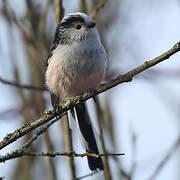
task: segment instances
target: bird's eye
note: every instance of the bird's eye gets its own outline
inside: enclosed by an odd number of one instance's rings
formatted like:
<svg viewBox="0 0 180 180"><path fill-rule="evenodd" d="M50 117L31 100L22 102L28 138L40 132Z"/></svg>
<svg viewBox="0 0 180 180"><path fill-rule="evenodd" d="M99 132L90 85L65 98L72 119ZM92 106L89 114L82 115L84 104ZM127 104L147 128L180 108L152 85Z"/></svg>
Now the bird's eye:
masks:
<svg viewBox="0 0 180 180"><path fill-rule="evenodd" d="M78 26L77 24L75 28L78 30L82 29L81 28L81 25L79 23Z"/></svg>

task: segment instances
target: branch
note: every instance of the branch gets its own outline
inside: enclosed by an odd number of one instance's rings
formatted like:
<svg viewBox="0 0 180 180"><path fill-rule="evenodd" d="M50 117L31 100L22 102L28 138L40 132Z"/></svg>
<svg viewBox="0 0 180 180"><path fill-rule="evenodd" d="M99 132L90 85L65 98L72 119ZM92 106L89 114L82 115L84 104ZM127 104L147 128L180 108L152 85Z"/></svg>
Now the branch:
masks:
<svg viewBox="0 0 180 180"><path fill-rule="evenodd" d="M143 64L135 68L127 73L112 80L107 83L101 85L95 89L89 92L86 92L80 96L76 96L69 99L61 103L56 111L47 111L41 118L18 129L12 133L7 135L0 143L0 149L4 148L5 147L9 144L15 141L29 132L47 122L51 120L56 117L57 114L61 114L69 110L74 107L78 104L84 102L89 99L101 93L118 85L125 82L129 82L132 81L133 77L151 67L167 59L171 56L180 51L180 42L179 42L174 45L174 47L170 49L166 52L159 56L149 61L147 61Z"/></svg>
<svg viewBox="0 0 180 180"><path fill-rule="evenodd" d="M51 120L55 117L58 115L56 113L55 112L49 111L50 112L45 112L43 117L39 119L34 122L25 124L24 126L16 130L12 133L7 134L4 138L0 143L0 150L7 146L9 144L15 141L26 134L38 127L46 123ZM58 119L65 114L60 114L62 115L59 115Z"/></svg>
<svg viewBox="0 0 180 180"><path fill-rule="evenodd" d="M54 119L54 120L47 123L36 132L35 135L24 144L21 146L22 147L10 153L5 154L7 155L1 156L0 157L0 162L4 162L8 160L23 156L26 154L24 154L26 149L42 134L47 131L48 128L54 123L62 117L59 116L58 118Z"/></svg>
<svg viewBox="0 0 180 180"><path fill-rule="evenodd" d="M63 17L64 15L64 8L62 4L62 0L54 0L55 2L55 10L56 24L58 25Z"/></svg>
<svg viewBox="0 0 180 180"><path fill-rule="evenodd" d="M90 14L91 17L94 18L100 9L104 7L106 0L101 0L99 4L97 6Z"/></svg>
<svg viewBox="0 0 180 180"><path fill-rule="evenodd" d="M45 91L49 90L47 88L42 86L43 87L38 87L30 85L26 85L17 83L18 82L10 81L6 80L1 77L0 78L0 82L4 84L13 86L19 88L21 88L29 90Z"/></svg>
<svg viewBox="0 0 180 180"><path fill-rule="evenodd" d="M89 153L83 153L67 152L45 152L47 153L43 152L33 152L19 151L17 150L13 152L3 156L0 156L0 162L4 162L8 160L21 157L26 156L34 156L51 157L53 158L57 156L75 157L82 157L80 158L88 156L99 158L97 157L106 156L121 156L126 154L124 153L116 153L118 154L112 153L101 154Z"/></svg>
<svg viewBox="0 0 180 180"><path fill-rule="evenodd" d="M104 153L100 154L90 153L83 153L67 152L46 152L48 153L40 152L42 153L34 152L26 152L26 155L29 156L48 156L52 157L59 156L76 157L84 157L88 156L92 157L96 157L96 158L104 156L121 156L126 154L124 153Z"/></svg>

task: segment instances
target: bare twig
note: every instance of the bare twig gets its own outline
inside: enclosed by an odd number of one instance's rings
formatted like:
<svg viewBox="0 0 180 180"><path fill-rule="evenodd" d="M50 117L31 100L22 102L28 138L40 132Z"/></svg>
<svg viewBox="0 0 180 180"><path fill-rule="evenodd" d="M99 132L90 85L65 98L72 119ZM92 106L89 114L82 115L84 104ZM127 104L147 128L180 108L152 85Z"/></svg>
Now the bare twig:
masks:
<svg viewBox="0 0 180 180"><path fill-rule="evenodd" d="M81 12L88 14L88 10L87 1L85 0L81 0L80 3L80 9L79 7L80 11Z"/></svg>
<svg viewBox="0 0 180 180"><path fill-rule="evenodd" d="M55 10L56 24L59 24L64 15L64 9L62 4L62 0L54 0L55 2Z"/></svg>
<svg viewBox="0 0 180 180"><path fill-rule="evenodd" d="M23 136L32 130L51 120L55 117L56 117L56 113L61 114L69 110L74 107L78 104L84 102L89 99L101 93L118 85L119 84L132 81L133 77L151 67L167 59L171 56L179 51L180 51L180 42L178 42L170 49L166 52L152 60L148 61L147 61L143 64L135 68L127 73L112 80L107 83L101 85L97 88L92 91L81 94L83 95L73 97L65 101L60 104L58 109L56 112L52 111L49 111L45 113L42 117L37 120L18 129L12 133L7 135L0 143L0 149L1 149L5 147L9 144L15 141L19 138Z"/></svg>
<svg viewBox="0 0 180 180"><path fill-rule="evenodd" d="M0 78L0 82L4 84L13 86L19 88L30 90L45 91L49 90L44 86L40 87L38 87L30 85L20 84L14 81L10 81L6 80L1 77Z"/></svg>
<svg viewBox="0 0 180 180"><path fill-rule="evenodd" d="M22 147L16 150L11 153L7 153L6 155L2 156L0 156L0 162L5 162L7 160L13 159L15 158L24 156L25 151L39 136L45 132L46 132L49 127L58 120L59 120L60 117L55 119L54 120L49 122L42 127L37 131L33 137L24 144L21 146Z"/></svg>
<svg viewBox="0 0 180 180"><path fill-rule="evenodd" d="M137 158L136 160L137 156L137 153L138 155L137 150L137 142L138 138L136 133L132 127L130 128L132 129L131 132L132 130L131 134L132 148L133 155L132 157L131 168L130 166L129 178L130 176L132 180L133 179L137 165Z"/></svg>
<svg viewBox="0 0 180 180"><path fill-rule="evenodd" d="M66 112L66 115L62 117L63 121L64 138L65 151L69 152L73 150L72 135L72 134L69 123L68 115ZM70 159L69 157L69 164L71 172L71 179L74 179L76 176L75 165L73 155Z"/></svg>
<svg viewBox="0 0 180 180"><path fill-rule="evenodd" d="M47 131L48 128L53 124L61 118L59 117L58 117L53 120L47 123L40 128L39 131L37 131L33 137L24 144L21 148L23 150L28 148L40 135Z"/></svg>
<svg viewBox="0 0 180 180"><path fill-rule="evenodd" d="M93 172L88 174L74 179L75 180L80 180L94 175L102 171L95 171Z"/></svg>
<svg viewBox="0 0 180 180"><path fill-rule="evenodd" d="M89 153L83 153L67 152L45 152L47 153L43 152L28 152L22 149L20 151L19 149L11 153L9 153L3 156L0 156L0 162L4 162L8 160L20 157L27 156L34 156L51 157L62 156L71 157L69 158L74 157L87 157L85 156L98 157L96 158L103 156L121 156L126 154L124 153L116 153L118 154L112 153L101 154Z"/></svg>
<svg viewBox="0 0 180 180"><path fill-rule="evenodd" d="M48 156L52 157L59 156L76 157L82 157L80 158L88 156L99 158L97 157L108 156L122 156L126 154L124 153L104 153L100 154L90 153L83 153L67 152L46 152L48 153L40 152L41 153L35 152L26 152L25 155L28 156Z"/></svg>
<svg viewBox="0 0 180 180"><path fill-rule="evenodd" d="M106 153L106 149L104 141L103 132L101 121L105 119L104 118L102 110L100 105L99 100L98 98L95 98L96 111L97 115L97 122L99 129L99 133L100 131L99 135L101 147L103 153ZM104 163L105 167L104 172L105 180L110 180L112 179L111 175L111 171L110 170L108 160L106 155L103 160L104 160Z"/></svg>
<svg viewBox="0 0 180 180"><path fill-rule="evenodd" d="M47 122L51 120L55 117L56 117L56 113L51 112L49 111L50 112L45 112L45 115L41 118L37 120L34 122L27 124L26 124L22 127L16 130L12 133L6 135L2 141L0 143L0 150L5 147L9 144L15 141L19 138L23 136L36 128ZM60 116L60 117L64 115L65 114L62 114L58 116Z"/></svg>
<svg viewBox="0 0 180 180"><path fill-rule="evenodd" d="M165 156L160 162L157 166L155 170L152 174L148 179L149 180L154 180L161 171L166 164L169 160L174 154L176 150L177 150L180 145L180 134L177 139L174 143L170 148L166 155Z"/></svg>
<svg viewBox="0 0 180 180"><path fill-rule="evenodd" d="M131 176L128 174L130 173L128 173L124 170L121 168L120 171L122 177L127 180L132 180Z"/></svg>
<svg viewBox="0 0 180 180"><path fill-rule="evenodd" d="M106 0L101 0L97 6L90 14L91 17L94 18L100 9L103 8L104 4L105 5Z"/></svg>
<svg viewBox="0 0 180 180"><path fill-rule="evenodd" d="M49 176L49 179L55 180L59 179L57 177L56 170L56 166L55 162L53 158L48 158L49 166L49 174L48 172ZM53 143L51 141L50 135L49 131L46 131L44 134L44 138L46 145L48 151L54 151L55 148L54 147Z"/></svg>

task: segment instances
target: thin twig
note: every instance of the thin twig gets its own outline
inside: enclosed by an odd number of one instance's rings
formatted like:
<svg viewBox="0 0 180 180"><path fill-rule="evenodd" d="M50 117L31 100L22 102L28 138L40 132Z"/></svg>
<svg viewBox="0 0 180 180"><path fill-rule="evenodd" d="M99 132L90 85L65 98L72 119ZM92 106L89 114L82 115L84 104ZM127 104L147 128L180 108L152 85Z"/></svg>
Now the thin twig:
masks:
<svg viewBox="0 0 180 180"><path fill-rule="evenodd" d="M152 174L148 179L149 180L154 180L164 167L165 166L168 161L169 163L169 159L174 155L175 151L177 151L177 150L180 145L180 134L177 139L174 143L170 148L166 155L165 156L160 162L157 166L155 170Z"/></svg>
<svg viewBox="0 0 180 180"><path fill-rule="evenodd" d="M102 171L95 171L91 173L80 177L73 179L76 180L80 180L86 178L90 176L94 176L93 175L98 173Z"/></svg>
<svg viewBox="0 0 180 180"><path fill-rule="evenodd" d="M88 10L87 1L85 0L81 0L80 3L79 7L80 6L79 8L81 13L82 12L88 14Z"/></svg>
<svg viewBox="0 0 180 180"><path fill-rule="evenodd" d="M39 136L45 132L46 132L49 127L58 120L59 120L60 117L55 119L54 120L47 123L36 132L34 136L33 134L33 137L24 144L21 146L22 147L10 153L5 154L7 155L1 156L0 157L0 162L4 162L8 160L24 156L25 154L23 153L27 153L25 151Z"/></svg>
<svg viewBox="0 0 180 180"><path fill-rule="evenodd" d="M25 124L24 126L16 130L12 133L7 134L4 138L0 143L0 150L5 147L9 144L15 141L19 138L23 136L36 128L42 125L51 120L55 117L57 116L57 114L49 111L50 112L45 112L43 117L39 119L34 122ZM62 115L58 115L59 117L59 118L65 114L60 114Z"/></svg>
<svg viewBox="0 0 180 180"><path fill-rule="evenodd" d="M94 18L100 9L103 8L104 4L105 5L106 0L101 0L97 6L90 14L91 17Z"/></svg>
<svg viewBox="0 0 180 180"><path fill-rule="evenodd" d="M88 156L94 157L99 158L97 157L108 156L122 156L126 154L124 153L109 153L103 154L87 153L83 153L67 152L29 152L25 151L22 147L22 149L19 150L19 149L11 153L9 153L3 156L0 156L0 162L4 162L8 160L24 156L35 156L50 157L55 158L53 157L60 156L73 157L78 157L80 158Z"/></svg>
<svg viewBox="0 0 180 180"><path fill-rule="evenodd" d="M25 155L30 156L48 156L52 157L59 156L76 157L82 157L80 158L88 156L92 157L96 157L96 158L104 156L122 156L126 154L124 153L104 153L100 154L90 153L83 153L67 152L46 152L48 153L40 152L41 153L35 152L26 152Z"/></svg>
<svg viewBox="0 0 180 180"><path fill-rule="evenodd" d="M56 169L56 164L53 158L48 158L49 168L48 167L49 171L49 174L48 172L49 176L49 179L55 180L59 179L57 178ZM44 134L44 138L46 145L48 151L54 151L55 148L54 147L53 143L51 141L50 135L49 131L46 131Z"/></svg>
<svg viewBox="0 0 180 180"><path fill-rule="evenodd" d="M167 59L171 56L180 51L180 42L178 42L170 49L166 52L159 56L154 59L147 61L143 64L135 68L127 73L123 75L118 76L117 78L112 80L107 83L101 85L95 89L90 91L91 92L86 92L82 95L73 97L59 104L58 110L54 111L47 111L41 118L18 129L12 133L5 136L3 140L0 143L0 149L4 148L5 147L9 144L15 141L29 132L34 129L49 121L55 117L56 117L56 114L61 114L71 109L77 105L78 104L84 102L89 99L101 93L118 85L125 82L131 82L133 78L133 77L151 67Z"/></svg>
<svg viewBox="0 0 180 180"><path fill-rule="evenodd" d="M56 24L57 26L59 24L64 15L64 9L62 4L62 0L54 0L55 2L55 10Z"/></svg>
<svg viewBox="0 0 180 180"><path fill-rule="evenodd" d="M97 98L95 98L96 111L97 117L97 122L99 129L99 135L101 147L103 153L106 153L106 149L104 141L103 132L101 121L104 121L104 115L101 108L99 101L99 99ZM111 174L111 173L107 157L105 156L103 160L104 160L104 166L105 164L104 172L105 180L110 180L112 179Z"/></svg>
<svg viewBox="0 0 180 180"><path fill-rule="evenodd" d="M59 117L58 117L53 120L47 123L40 128L35 134L36 135L32 135L34 136L24 144L21 148L22 150L23 148L23 150L28 148L40 135L47 131L48 128L53 124L61 118Z"/></svg>
<svg viewBox="0 0 180 180"><path fill-rule="evenodd" d="M132 126L131 129L131 135L132 147L132 151L133 153L131 165L129 173L129 176L132 180L134 176L134 175L136 171L137 165L137 153L138 155L137 150L137 143L138 137L136 133L133 128Z"/></svg>
<svg viewBox="0 0 180 180"><path fill-rule="evenodd" d="M49 90L44 86L40 87L30 85L20 84L14 81L10 81L6 80L1 77L0 78L0 82L4 84L13 86L19 88L30 90L45 91Z"/></svg>
<svg viewBox="0 0 180 180"><path fill-rule="evenodd" d="M62 117L63 121L64 139L65 151L69 152L72 151L73 151L72 135L72 131L69 124L68 114L66 112L66 115ZM74 179L76 176L75 165L73 155L70 159L69 157L69 163L71 174L71 179Z"/></svg>

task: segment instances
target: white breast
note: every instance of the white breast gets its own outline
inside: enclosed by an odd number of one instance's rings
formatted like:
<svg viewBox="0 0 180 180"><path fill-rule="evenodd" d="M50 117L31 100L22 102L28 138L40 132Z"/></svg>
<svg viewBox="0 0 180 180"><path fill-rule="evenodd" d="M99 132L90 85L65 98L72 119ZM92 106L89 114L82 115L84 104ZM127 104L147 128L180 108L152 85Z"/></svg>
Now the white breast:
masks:
<svg viewBox="0 0 180 180"><path fill-rule="evenodd" d="M70 45L61 45L55 49L52 56L46 72L46 82L50 90L56 94L62 99L77 95L83 92L93 88L97 86L103 79L106 71L107 63L106 53L100 41L97 31L94 31L95 35L91 34L86 40L79 42L75 42Z"/></svg>

